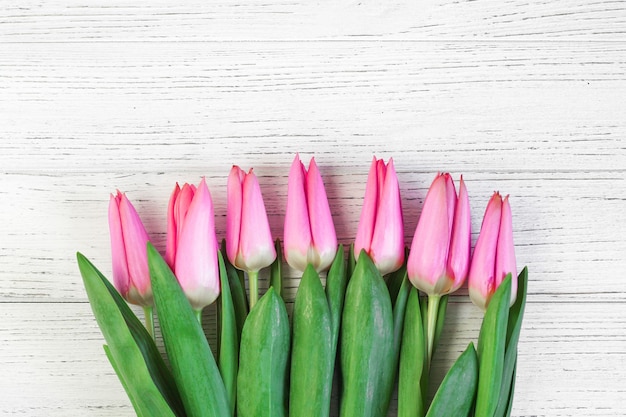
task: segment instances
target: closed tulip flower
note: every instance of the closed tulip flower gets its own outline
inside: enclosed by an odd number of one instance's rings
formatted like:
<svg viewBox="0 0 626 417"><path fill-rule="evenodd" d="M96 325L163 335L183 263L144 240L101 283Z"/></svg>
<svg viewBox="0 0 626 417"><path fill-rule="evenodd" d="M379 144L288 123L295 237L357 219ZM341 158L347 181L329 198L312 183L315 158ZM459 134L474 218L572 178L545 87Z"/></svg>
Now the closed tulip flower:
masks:
<svg viewBox="0 0 626 417"><path fill-rule="evenodd" d="M458 198L451 176L446 173L437 176L429 189L413 240L408 260L408 274L413 285L429 295L443 295L456 291L466 279L469 266L470 256L471 223L470 216L469 199L463 179L461 177Z"/></svg>
<svg viewBox="0 0 626 417"><path fill-rule="evenodd" d="M284 251L285 259L291 267L303 271L309 263L319 272L327 269L331 264L335 256L337 248L337 241L334 225L321 175L314 159L312 158L307 172L297 154L290 169L288 184L288 197L284 229Z"/></svg>
<svg viewBox="0 0 626 417"><path fill-rule="evenodd" d="M168 208L168 231L166 257L191 305L199 317L202 309L216 300L220 293L219 268L217 254L218 247L215 232L213 206L209 190L203 177L197 189L192 185L185 184L181 189L177 184L172 194Z"/></svg>
<svg viewBox="0 0 626 417"><path fill-rule="evenodd" d="M254 306L258 297L258 271L272 264L276 257L276 252L272 238L268 219L258 180L251 169L247 174L237 166L233 166L228 179L227 188L228 200L226 242L227 255L231 263L237 268L248 272L250 288L250 306Z"/></svg>
<svg viewBox="0 0 626 417"><path fill-rule="evenodd" d="M357 258L362 249L367 252L382 275L395 271L404 263L404 240L402 211L398 181L392 158L386 165L382 159L378 160L374 157L370 169L367 182L365 196L354 246L354 254Z"/></svg>
<svg viewBox="0 0 626 417"><path fill-rule="evenodd" d="M478 240L475 247L468 279L469 293L472 302L485 311L491 298L508 273L512 273L511 292L511 306L515 302L517 293L517 271L513 240L512 223L512 216L508 196L503 199L500 194L496 191L488 203L483 220Z"/></svg>
<svg viewBox="0 0 626 417"><path fill-rule="evenodd" d="M113 273L114 285L122 297L129 302L143 307L145 316L145 325L150 335L154 335L153 306L153 298L147 256L147 244L149 237L134 207L123 193L117 191L116 195L111 195L110 199L108 215L112 254Z"/></svg>

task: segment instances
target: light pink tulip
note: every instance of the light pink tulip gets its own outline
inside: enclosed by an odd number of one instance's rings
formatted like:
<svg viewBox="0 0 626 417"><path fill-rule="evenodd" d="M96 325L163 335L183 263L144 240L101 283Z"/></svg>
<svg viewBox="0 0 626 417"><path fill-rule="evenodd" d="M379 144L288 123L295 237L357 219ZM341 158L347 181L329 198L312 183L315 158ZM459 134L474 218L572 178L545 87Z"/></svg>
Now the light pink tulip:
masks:
<svg viewBox="0 0 626 417"><path fill-rule="evenodd" d="M357 259L362 249L366 251L382 275L395 271L404 263L404 242L403 219L398 181L392 158L386 166L382 159L378 160L374 157L370 169L367 182L365 196L354 246L354 255Z"/></svg>
<svg viewBox="0 0 626 417"><path fill-rule="evenodd" d="M220 293L219 269L217 255L218 247L215 232L213 206L209 190L203 177L197 189L192 185L184 184L182 190L177 184L172 194L168 208L168 233L166 255L166 259L172 268L183 290L194 309L199 311L216 300Z"/></svg>
<svg viewBox="0 0 626 417"><path fill-rule="evenodd" d="M276 253L272 238L268 219L258 180L251 169L247 174L237 166L233 166L228 179L227 188L228 198L226 244L228 257L231 263L239 269L251 272L257 272L261 269L270 265L276 258Z"/></svg>
<svg viewBox="0 0 626 417"><path fill-rule="evenodd" d="M445 173L437 175L427 194L424 205L414 236L407 264L409 278L415 287L430 295L444 295L455 291L462 285L466 278L469 265L470 253L471 224L468 194L462 176L460 182L460 189L458 199L451 176Z"/></svg>
<svg viewBox="0 0 626 417"><path fill-rule="evenodd" d="M117 191L116 195L111 195L108 213L112 255L114 285L123 298L131 303L145 307L152 307L153 299L147 259L147 249L146 245L149 240L147 233L134 207L123 193Z"/></svg>
<svg viewBox="0 0 626 417"><path fill-rule="evenodd" d="M512 226L512 216L508 196L503 199L497 191L488 202L477 243L474 252L468 278L469 294L472 302L482 309L486 310L490 300L496 290L508 273L512 273L511 300L511 305L515 302L517 293L517 270L514 250Z"/></svg>
<svg viewBox="0 0 626 417"><path fill-rule="evenodd" d="M327 269L333 261L337 248L336 234L322 178L314 159L310 160L308 173L297 154L291 166L288 183L288 197L284 230L284 251L285 259L291 267L303 271L310 262L318 272Z"/></svg>

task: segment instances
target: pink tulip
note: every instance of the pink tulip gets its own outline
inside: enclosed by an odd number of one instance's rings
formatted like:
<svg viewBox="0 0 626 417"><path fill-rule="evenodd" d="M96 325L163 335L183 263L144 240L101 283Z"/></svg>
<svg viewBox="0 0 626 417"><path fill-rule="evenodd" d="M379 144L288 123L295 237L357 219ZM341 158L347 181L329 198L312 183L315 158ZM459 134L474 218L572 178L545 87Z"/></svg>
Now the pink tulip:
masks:
<svg viewBox="0 0 626 417"><path fill-rule="evenodd" d="M123 298L131 303L145 307L153 306L153 300L147 258L147 250L146 245L149 240L147 233L134 207L123 193L117 191L116 195L111 195L108 213L112 255L114 285Z"/></svg>
<svg viewBox="0 0 626 417"><path fill-rule="evenodd" d="M429 295L443 295L456 291L466 279L469 265L470 255L471 222L470 217L469 199L464 182L461 176L459 194L458 199L451 175L444 173L437 176L428 191L424 205L414 236L408 260L408 275L413 285Z"/></svg>
<svg viewBox="0 0 626 417"><path fill-rule="evenodd" d="M168 209L168 231L166 255L166 260L173 270L182 288L194 310L199 311L216 300L220 292L219 269L217 255L218 246L215 234L213 206L209 190L203 177L197 189L192 185L184 184L181 190L177 184L172 194Z"/></svg>
<svg viewBox="0 0 626 417"><path fill-rule="evenodd" d="M469 293L472 302L484 310L486 310L490 300L496 290L508 273L512 273L511 300L511 305L515 302L517 293L517 271L513 240L511 207L509 203L508 196L503 199L497 191L488 203L483 220L478 240L475 247L468 279Z"/></svg>
<svg viewBox="0 0 626 417"><path fill-rule="evenodd" d="M239 269L247 271L257 272L261 269L270 265L276 258L276 253L271 234L269 223L258 180L251 169L247 174L237 166L233 166L229 175L227 187L228 200L226 241L228 258L233 265Z"/></svg>
<svg viewBox="0 0 626 417"><path fill-rule="evenodd" d="M290 169L288 185L288 197L284 230L284 255L289 265L294 268L303 271L310 262L318 272L325 270L329 267L335 256L337 248L336 234L322 178L314 159L311 159L308 172L300 160L297 154Z"/></svg>
<svg viewBox="0 0 626 417"><path fill-rule="evenodd" d="M404 263L404 240L402 211L398 181L392 158L386 166L382 159L378 160L374 157L370 169L368 177L365 196L354 246L354 256L358 258L361 250L365 250L372 259L382 275L395 271Z"/></svg>

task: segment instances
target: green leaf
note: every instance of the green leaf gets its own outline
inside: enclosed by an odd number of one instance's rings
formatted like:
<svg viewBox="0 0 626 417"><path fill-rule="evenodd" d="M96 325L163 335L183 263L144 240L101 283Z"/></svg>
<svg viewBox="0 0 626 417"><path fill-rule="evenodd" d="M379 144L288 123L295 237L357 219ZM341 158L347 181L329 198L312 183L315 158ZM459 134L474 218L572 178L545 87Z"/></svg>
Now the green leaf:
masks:
<svg viewBox="0 0 626 417"><path fill-rule="evenodd" d="M512 396L512 391L514 384L514 376L517 358L517 347L522 324L527 295L528 275L528 271L526 266L518 276L518 283L516 301L509 311L505 352L502 389L495 414L496 417L501 417L505 415L509 406L510 399Z"/></svg>
<svg viewBox="0 0 626 417"><path fill-rule="evenodd" d="M276 257L275 261L271 264L270 281L270 286L275 288L277 295L282 296L283 290L282 267L282 250L280 240L276 238L275 243Z"/></svg>
<svg viewBox="0 0 626 417"><path fill-rule="evenodd" d="M172 394L167 391L168 387L167 381L160 380L160 371L156 363L156 359L151 357L150 348L143 344L138 344L137 339L141 339L141 329L150 341L151 339L143 327L123 300L121 302L124 307L120 308L115 296L121 298L114 289L110 292L110 284L91 262L81 254L77 252L77 260L92 310L108 346L105 350L138 415L147 415L172 416L185 414L175 414L165 396ZM125 309L135 318L128 317L129 324L121 310ZM136 339L133 333L138 334Z"/></svg>
<svg viewBox="0 0 626 417"><path fill-rule="evenodd" d="M206 338L193 310L171 270L153 246L148 242L148 260L154 299L165 346L170 362L175 380L181 394L186 411L190 417L223 417L229 415L229 406L223 381Z"/></svg>
<svg viewBox="0 0 626 417"><path fill-rule="evenodd" d="M446 375L435 395L426 417L463 417L469 415L475 397L478 380L478 361L475 349L471 342L468 347L460 356Z"/></svg>
<svg viewBox="0 0 626 417"><path fill-rule="evenodd" d="M384 379L383 385L384 393L384 409L388 409L395 386L396 378L398 374L398 365L403 334L406 306L412 285L408 279L406 266L406 262L401 268L390 276L387 283L394 281L399 282L399 286L397 283L392 284L393 288L389 287L393 311L393 353L390 367L383 373Z"/></svg>
<svg viewBox="0 0 626 417"><path fill-rule="evenodd" d="M509 307L511 296L511 275L509 274L497 289L489 304L481 326L478 344L479 370L479 379L475 417L493 417L497 407L502 385Z"/></svg>
<svg viewBox="0 0 626 417"><path fill-rule="evenodd" d="M319 417L328 416L330 411L330 403L334 363L331 328L331 314L320 277L310 263L305 270L295 298L293 314L293 333L291 365L291 380L289 402L289 414L293 416L303 416L307 415Z"/></svg>
<svg viewBox="0 0 626 417"><path fill-rule="evenodd" d="M509 396L507 404L507 409L505 415L506 417L510 417L511 414L514 397L514 392L516 377L516 369L517 361L514 367L511 382L511 387Z"/></svg>
<svg viewBox="0 0 626 417"><path fill-rule="evenodd" d="M245 286L242 285L243 277L242 279L243 274L232 265L224 254L226 254L226 243L223 239L221 248L222 258L224 262L230 289L231 296L235 313L237 329L237 339L241 341L241 334L245 320L248 314L248 302L245 290Z"/></svg>
<svg viewBox="0 0 626 417"><path fill-rule="evenodd" d="M282 298L278 296L274 288L271 286L250 312L243 329L240 348L240 358L237 385L237 417L285 417L285 397L290 341L288 316Z"/></svg>
<svg viewBox="0 0 626 417"><path fill-rule="evenodd" d="M347 274L349 280L352 276L356 267L356 259L354 255L354 243L352 243L349 248L348 253L348 257Z"/></svg>
<svg viewBox="0 0 626 417"><path fill-rule="evenodd" d="M346 268L346 263L344 257L344 249L343 245L338 245L337 253L327 275L325 292L330 312L331 322L331 340L333 363L335 359L343 309L348 280Z"/></svg>
<svg viewBox="0 0 626 417"><path fill-rule="evenodd" d="M361 251L354 272L348 284L342 320L341 341L341 368L343 379L343 389L340 410L341 417L373 417L385 415L382 385L384 372L390 367L393 353L393 314L388 291L382 277L366 252Z"/></svg>
<svg viewBox="0 0 626 417"><path fill-rule="evenodd" d="M234 416L236 403L236 382L238 367L239 346L235 311L231 295L229 282L224 261L222 254L218 252L219 267L220 271L221 294L220 298L221 302L220 350L219 359L219 368L228 398L227 398L230 409L230 416Z"/></svg>
<svg viewBox="0 0 626 417"><path fill-rule="evenodd" d="M403 335L401 345L399 373L398 404L398 417L423 417L425 413L426 401L425 393L421 383L423 376L427 372L426 365L426 343L422 317L422 309L420 305L420 299L417 288L412 287L409 294L405 314Z"/></svg>

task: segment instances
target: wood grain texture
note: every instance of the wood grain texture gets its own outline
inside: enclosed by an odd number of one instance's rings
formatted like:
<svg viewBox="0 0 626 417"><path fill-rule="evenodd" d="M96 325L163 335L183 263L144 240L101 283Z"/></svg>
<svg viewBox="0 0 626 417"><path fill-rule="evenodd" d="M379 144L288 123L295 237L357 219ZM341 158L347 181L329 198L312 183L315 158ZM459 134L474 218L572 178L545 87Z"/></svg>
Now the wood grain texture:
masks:
<svg viewBox="0 0 626 417"><path fill-rule="evenodd" d="M371 156L394 157L404 204L405 240L409 245L429 185L437 170L463 174L471 197L473 236L475 242L486 203L494 189L511 195L518 265L530 266L530 293L521 341L514 416L626 416L626 285L623 278L626 267L626 150L623 96L626 89L626 3L620 1L532 0L317 2L282 0L259 2L205 2L52 0L43 2L29 0L0 6L0 374L0 415L57 416L131 416L133 411L102 350L103 339L92 316L75 263L75 251L80 250L109 275L110 255L106 214L109 193L119 187L134 202L157 248L164 249L166 203L175 182L197 182L204 175L214 197L218 237L225 236L225 178L232 164L255 168L263 190L274 236L281 235L288 169L296 151L306 160L314 154L324 177L340 242L349 243L355 234ZM463 289L453 297L434 369L436 381L478 332L481 317ZM298 283L297 274L287 268L286 296L290 308ZM209 311L204 324L211 340L213 311Z"/></svg>
<svg viewBox="0 0 626 417"><path fill-rule="evenodd" d="M602 0L597 1L563 0L550 1L534 0L511 0L504 3L496 0L465 1L449 0L435 0L424 2L393 0L323 2L311 2L288 0L274 0L259 2L222 0L207 2L197 0L175 3L164 0L127 2L121 1L56 0L43 2L28 0L13 4L7 4L0 13L0 37L9 41L60 41L75 40L89 42L114 41L199 41L263 40L378 39L469 39L525 40L532 39L559 40L603 40L626 39L626 7L622 1Z"/></svg>

